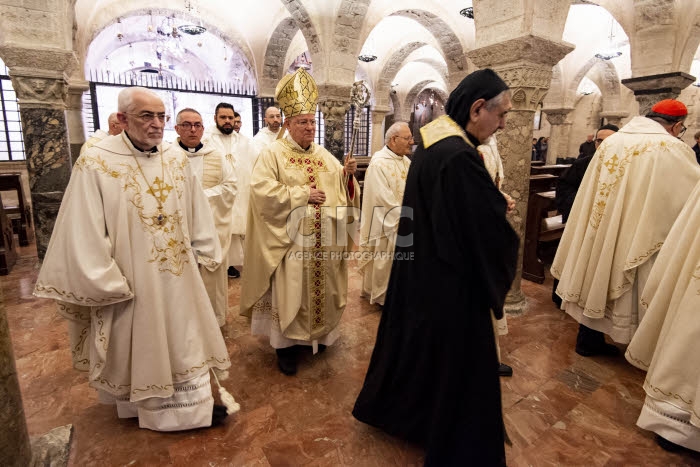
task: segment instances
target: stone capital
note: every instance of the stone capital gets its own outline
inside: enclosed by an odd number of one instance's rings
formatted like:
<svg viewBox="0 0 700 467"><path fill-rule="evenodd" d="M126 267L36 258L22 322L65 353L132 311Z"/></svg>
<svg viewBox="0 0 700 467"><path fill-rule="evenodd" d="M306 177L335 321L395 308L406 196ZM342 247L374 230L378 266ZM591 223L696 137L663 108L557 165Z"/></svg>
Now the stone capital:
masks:
<svg viewBox="0 0 700 467"><path fill-rule="evenodd" d="M11 73L11 80L21 106L23 109L32 108L47 108L64 109L66 105L66 101L68 89L68 83L64 74L60 72L55 72L16 67Z"/></svg>
<svg viewBox="0 0 700 467"><path fill-rule="evenodd" d="M480 68L491 67L501 76L511 89L512 103L515 110L535 111L537 107L544 99L549 88L552 76L552 68L557 63L574 48L571 44L559 41L554 41L533 35L527 35L476 49L468 53L469 58Z"/></svg>
<svg viewBox="0 0 700 467"><path fill-rule="evenodd" d="M683 72L677 72L658 74L624 79L620 82L632 91L639 104L640 115L646 114L650 109L653 104L661 100L671 98L675 99L680 95L681 91L696 80L693 76Z"/></svg>
<svg viewBox="0 0 700 467"><path fill-rule="evenodd" d="M667 73L645 76L624 79L620 82L633 91L635 96L646 94L669 93L675 93L680 94L680 92L695 81L695 78L690 74L678 71L678 72Z"/></svg>
<svg viewBox="0 0 700 467"><path fill-rule="evenodd" d="M625 111L604 111L600 113L600 116L609 120L620 120L629 116L629 112Z"/></svg>
<svg viewBox="0 0 700 467"><path fill-rule="evenodd" d="M89 89L89 82L82 80L71 80L68 84L66 108L70 110L82 110L82 99L84 92Z"/></svg>
<svg viewBox="0 0 700 467"><path fill-rule="evenodd" d="M556 41L533 35L527 35L493 44L470 51L467 55L478 68L501 66L524 62L534 65L541 65L551 68L570 52L574 49L574 45L561 41Z"/></svg>
<svg viewBox="0 0 700 467"><path fill-rule="evenodd" d="M542 109L542 111L546 116L548 121L552 126L557 125L570 124L571 122L568 118L573 108L549 108L547 109Z"/></svg>

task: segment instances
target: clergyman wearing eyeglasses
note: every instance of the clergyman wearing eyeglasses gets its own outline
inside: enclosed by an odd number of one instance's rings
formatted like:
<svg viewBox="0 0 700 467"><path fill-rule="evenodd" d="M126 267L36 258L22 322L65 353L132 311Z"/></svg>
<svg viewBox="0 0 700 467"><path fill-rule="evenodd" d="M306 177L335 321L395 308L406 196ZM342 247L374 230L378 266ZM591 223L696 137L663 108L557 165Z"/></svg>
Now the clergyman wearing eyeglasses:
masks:
<svg viewBox="0 0 700 467"><path fill-rule="evenodd" d="M318 90L313 79L302 67L294 73L284 77L277 86L276 98L285 117L284 125L289 133L262 149L255 164L251 178L247 231L241 289L240 313L251 318L252 333L268 336L270 346L276 350L279 371L291 376L297 372L297 357L300 349L311 347L314 354L332 344L338 336L338 325L347 303L349 232L357 227L353 207L359 211L359 185L354 177L357 165L353 157L348 157L342 165L329 151L315 143Z"/></svg>
<svg viewBox="0 0 700 467"><path fill-rule="evenodd" d="M223 258L227 258L233 231L233 207L237 192L237 180L233 165L228 162L224 154L215 146L202 141L204 127L201 114L196 109L186 108L179 111L176 118L175 130L179 136L175 142L186 156L208 199L222 251ZM201 275L215 313L218 325L225 326L228 306L228 285L227 266L224 260L221 265L215 269L200 268Z"/></svg>
<svg viewBox="0 0 700 467"><path fill-rule="evenodd" d="M130 86L120 92L118 98L118 117L125 127L120 135L106 137L79 157L73 169L34 291L35 296L57 300L59 314L67 319L74 367L88 372L89 385L97 390L97 399L104 404L116 405L116 414L121 418L137 418L139 427L159 431L186 430L220 424L229 410L214 404L210 382L210 369L227 369L230 365L227 349L199 273L198 265L214 270L222 260L221 250L207 200L184 154L175 146L162 141L166 117L164 103L154 91Z"/></svg>
<svg viewBox="0 0 700 467"><path fill-rule="evenodd" d="M575 352L585 356L618 354L620 349L604 340L606 333L616 344L629 344L643 315L640 311L638 298L644 289L648 275L671 227L700 178L700 169L691 148L677 137L682 134L688 111L684 104L677 100L667 99L656 103L646 115L634 117L616 133L609 136L600 144L586 171L572 208L551 269L554 278L560 280L555 293L562 299L561 308L580 323Z"/></svg>

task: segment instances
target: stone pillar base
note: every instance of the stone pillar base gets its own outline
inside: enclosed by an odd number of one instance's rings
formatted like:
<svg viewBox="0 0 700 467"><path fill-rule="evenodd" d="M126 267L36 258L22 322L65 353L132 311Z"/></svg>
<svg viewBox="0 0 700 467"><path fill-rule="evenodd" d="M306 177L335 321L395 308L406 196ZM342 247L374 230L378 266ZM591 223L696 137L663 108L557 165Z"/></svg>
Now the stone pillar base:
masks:
<svg viewBox="0 0 700 467"><path fill-rule="evenodd" d="M504 312L512 316L516 316L521 315L528 311L528 303L527 299L520 289L512 290L507 294L506 299L504 306Z"/></svg>
<svg viewBox="0 0 700 467"><path fill-rule="evenodd" d="M68 465L70 450L70 445L72 440L73 426L69 424L64 426L55 428L42 436L36 438L32 438L31 442L32 448L32 456L31 467L37 467L41 466L64 467Z"/></svg>

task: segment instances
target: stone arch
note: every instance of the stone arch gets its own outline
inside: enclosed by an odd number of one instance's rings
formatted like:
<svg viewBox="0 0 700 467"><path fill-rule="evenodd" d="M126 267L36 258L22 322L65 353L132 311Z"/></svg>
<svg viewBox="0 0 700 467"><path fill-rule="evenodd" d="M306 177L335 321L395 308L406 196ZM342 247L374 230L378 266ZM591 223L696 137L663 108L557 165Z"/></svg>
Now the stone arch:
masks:
<svg viewBox="0 0 700 467"><path fill-rule="evenodd" d="M406 17L414 20L420 24L426 29L435 37L441 48L448 68L448 81L453 88L452 81L462 77L466 71L467 65L464 51L458 36L446 22L433 13L423 10L412 9L408 10L401 10L393 12L392 15Z"/></svg>
<svg viewBox="0 0 700 467"><path fill-rule="evenodd" d="M360 39L360 35L362 30L362 25L367 14L368 7L371 0L342 0L337 13L333 38L333 46L335 51L344 51L356 56L360 53L363 43Z"/></svg>
<svg viewBox="0 0 700 467"><path fill-rule="evenodd" d="M566 90L565 95L565 100L572 104L576 97L576 92L581 81L594 67L599 68L604 78L602 83L596 83L601 91L604 105L604 110L617 110L620 98L620 80L614 65L609 61L593 57L586 62L580 69Z"/></svg>
<svg viewBox="0 0 700 467"><path fill-rule="evenodd" d="M299 27L293 18L284 18L277 26L272 33L267 45L263 61L262 77L278 80L285 74L285 57L292 40L299 30Z"/></svg>
<svg viewBox="0 0 700 467"><path fill-rule="evenodd" d="M379 105L388 105L387 96L389 96L391 84L408 56L416 50L427 44L424 42L415 41L404 45L393 52L385 62L380 74L375 91L375 95Z"/></svg>
<svg viewBox="0 0 700 467"><path fill-rule="evenodd" d="M272 33L267 44L263 60L262 75L260 82L259 93L264 94L274 92L274 88L286 71L285 66L285 61L287 53L294 37L300 29L293 18L289 17L280 21Z"/></svg>
<svg viewBox="0 0 700 467"><path fill-rule="evenodd" d="M92 22L95 26L88 30L83 30L80 36L80 49L75 51L79 54L81 66L84 66L88 49L93 42L102 31L116 22L120 18L125 18L133 16L145 16L151 14L165 16L173 16L193 22L201 22L209 31L218 36L227 44L237 47L242 53L247 62L248 73L257 81L257 74L255 68L255 59L253 53L244 37L237 30L232 30L225 32L216 24L207 21L207 19L202 19L182 10L167 8L133 8L129 9L128 8L122 11L118 17L108 13L106 13Z"/></svg>
<svg viewBox="0 0 700 467"><path fill-rule="evenodd" d="M147 16L151 14L155 16L170 17L185 20L189 22L199 22L206 27L208 32L220 38L227 48L238 51L241 59L240 65L244 76L243 80L244 86L254 92L260 87L255 66L255 58L247 42L237 30L231 30L225 32L216 25L201 19L181 10L166 8L132 8L121 12L119 16L111 17L103 14L92 23L93 27L89 29L81 31L81 49L76 51L80 58L81 78L85 77L88 54L93 55L91 48L100 34L121 19L137 16ZM135 44L152 40L146 37L147 32L133 33L135 37L129 42ZM190 54L190 58L204 64L198 56Z"/></svg>
<svg viewBox="0 0 700 467"><path fill-rule="evenodd" d="M314 69L320 71L325 70L327 61L322 52L321 38L312 19L301 0L281 0L301 31L306 41L310 55L314 64Z"/></svg>
<svg viewBox="0 0 700 467"><path fill-rule="evenodd" d="M403 112L402 117L407 121L409 120L411 111L412 108L417 95L431 84L436 82L432 80L424 80L415 84L406 95L402 108Z"/></svg>

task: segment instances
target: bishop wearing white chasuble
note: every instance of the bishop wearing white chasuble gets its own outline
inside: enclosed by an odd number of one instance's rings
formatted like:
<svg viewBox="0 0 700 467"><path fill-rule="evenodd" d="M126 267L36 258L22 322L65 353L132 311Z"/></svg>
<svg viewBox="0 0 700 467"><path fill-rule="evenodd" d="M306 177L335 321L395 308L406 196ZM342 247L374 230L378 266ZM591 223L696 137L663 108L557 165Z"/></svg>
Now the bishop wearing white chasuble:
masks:
<svg viewBox="0 0 700 467"><path fill-rule="evenodd" d="M209 378L210 368L227 369L230 365L227 350L198 270L198 263L213 271L221 260L221 251L207 200L191 170L187 157L178 149L161 141L166 119L164 105L157 95L142 88L127 88L119 94L119 119L127 125L124 133L106 138L88 150L75 164L34 291L35 296L57 300L59 313L68 320L74 367L88 372L89 384L97 390L100 402L115 404L120 418L138 417L140 427L161 431L182 430L209 426L220 422L225 415L214 405Z"/></svg>
<svg viewBox="0 0 700 467"><path fill-rule="evenodd" d="M337 326L346 305L347 293L347 253L350 248L348 236L350 229L357 229L352 208L359 208L359 186L352 176L356 169L356 160L348 157L344 166L325 149L314 143L317 88L311 76L300 68L294 75L288 75L278 84L276 94L285 115L289 136L273 143L259 154L251 179L250 196L240 310L241 314L252 318L252 333L269 336L270 345L277 350L279 369L289 375L296 373L296 353L298 345L312 345L315 353L320 346L332 344L337 337Z"/></svg>
<svg viewBox="0 0 700 467"><path fill-rule="evenodd" d="M658 253L665 241L670 229L700 177L700 169L689 146L677 138L684 130L683 121L687 115L687 109L681 102L668 99L655 104L650 114L634 118L616 133L608 137L601 143L588 168L578 191L551 269L553 276L560 280L556 292L562 299L562 308L580 323L576 351L583 356L610 353L602 335L607 334L617 343L628 344L643 317L644 311L638 307L638 301Z"/></svg>
<svg viewBox="0 0 700 467"><path fill-rule="evenodd" d="M226 258L231 242L233 227L232 209L236 198L236 178L233 167L220 151L211 145L201 143L204 128L201 115L195 109L187 108L178 112L175 129L179 136L176 143L188 158L193 172L201 184L210 206L222 251L222 257ZM213 271L203 267L200 270L204 284L212 304L217 321L220 327L225 325L228 307L228 281L226 264L222 264Z"/></svg>
<svg viewBox="0 0 700 467"><path fill-rule="evenodd" d="M407 122L396 122L387 131L385 137L386 145L372 156L364 178L360 242L362 254L359 264L359 272L363 275L362 294L371 303L384 304L392 266L403 197L410 160L406 156L410 154L413 138Z"/></svg>

